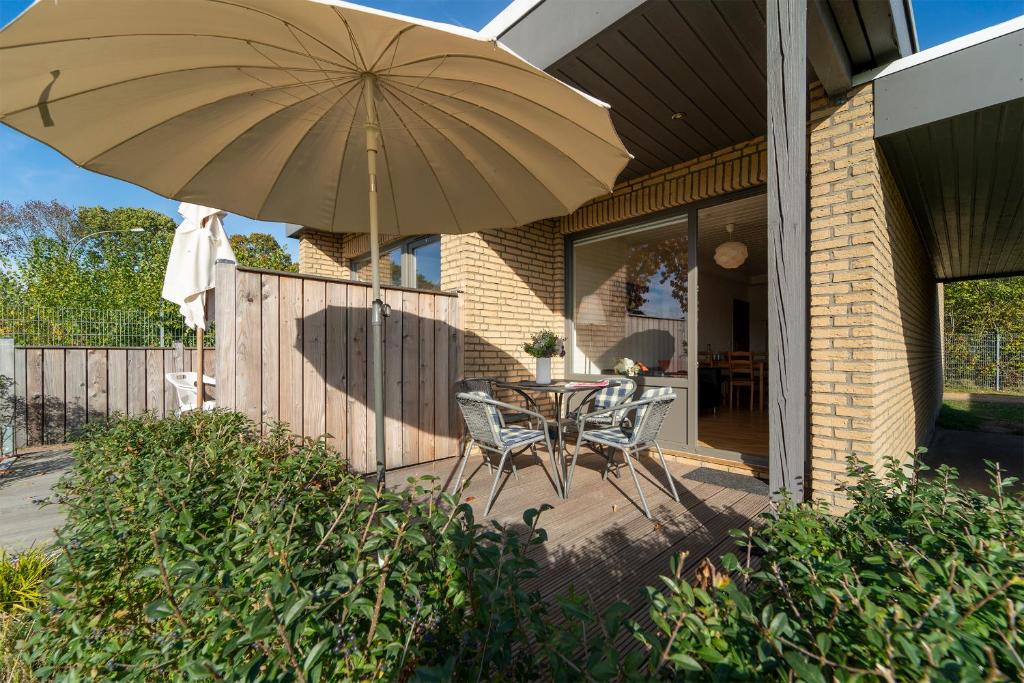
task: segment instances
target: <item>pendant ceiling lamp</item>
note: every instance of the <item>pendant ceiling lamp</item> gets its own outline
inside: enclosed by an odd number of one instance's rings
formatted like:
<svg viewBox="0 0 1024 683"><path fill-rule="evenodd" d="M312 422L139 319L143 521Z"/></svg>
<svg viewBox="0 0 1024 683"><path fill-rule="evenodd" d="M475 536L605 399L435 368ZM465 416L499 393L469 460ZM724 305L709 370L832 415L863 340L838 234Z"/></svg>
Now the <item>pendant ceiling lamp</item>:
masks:
<svg viewBox="0 0 1024 683"><path fill-rule="evenodd" d="M746 244L731 239L735 224L729 223L726 228L731 240L722 243L715 249L714 260L719 266L726 269L735 269L741 266L748 258L748 250Z"/></svg>

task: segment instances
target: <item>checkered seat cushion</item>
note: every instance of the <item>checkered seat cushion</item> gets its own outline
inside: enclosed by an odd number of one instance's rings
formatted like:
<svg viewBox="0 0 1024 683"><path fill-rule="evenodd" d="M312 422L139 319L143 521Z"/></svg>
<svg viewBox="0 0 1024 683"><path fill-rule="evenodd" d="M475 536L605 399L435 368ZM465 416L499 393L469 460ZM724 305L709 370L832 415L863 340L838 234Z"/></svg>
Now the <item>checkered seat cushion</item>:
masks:
<svg viewBox="0 0 1024 683"><path fill-rule="evenodd" d="M592 412L614 407L629 400L636 388L636 383L631 379L623 379L615 386L608 386L596 392L588 402L589 406L584 410L585 405L570 413L570 418L574 420L578 419L581 409L585 412ZM585 418L587 425L595 425L601 427L609 427L619 424L624 416L618 412L613 412Z"/></svg>
<svg viewBox="0 0 1024 683"><path fill-rule="evenodd" d="M539 441L544 439L544 435L542 431L522 427L512 426L500 430L499 437L504 447L513 447Z"/></svg>
<svg viewBox="0 0 1024 683"><path fill-rule="evenodd" d="M630 444L631 436L618 427L612 427L610 428L588 430L585 432L587 440L593 441L598 443L615 446Z"/></svg>

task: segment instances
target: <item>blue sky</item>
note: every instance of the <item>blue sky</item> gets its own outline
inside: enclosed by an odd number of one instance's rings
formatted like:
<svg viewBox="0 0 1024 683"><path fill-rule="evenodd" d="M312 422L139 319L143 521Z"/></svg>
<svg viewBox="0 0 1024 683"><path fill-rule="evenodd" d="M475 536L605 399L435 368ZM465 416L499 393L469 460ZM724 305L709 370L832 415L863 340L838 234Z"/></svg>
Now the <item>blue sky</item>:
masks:
<svg viewBox="0 0 1024 683"><path fill-rule="evenodd" d="M18 203L31 199L57 199L69 205L137 206L151 208L175 217L177 203L130 184L80 169L55 151L4 126L0 126L0 199ZM1023 14L1024 0L915 0L913 4L921 50ZM363 4L408 15L479 29L508 4L508 0L363 0ZM273 233L297 259L297 241L285 238L282 224L258 222L232 215L225 224L230 233L258 231ZM0 0L0 25L5 25L30 4L30 0Z"/></svg>

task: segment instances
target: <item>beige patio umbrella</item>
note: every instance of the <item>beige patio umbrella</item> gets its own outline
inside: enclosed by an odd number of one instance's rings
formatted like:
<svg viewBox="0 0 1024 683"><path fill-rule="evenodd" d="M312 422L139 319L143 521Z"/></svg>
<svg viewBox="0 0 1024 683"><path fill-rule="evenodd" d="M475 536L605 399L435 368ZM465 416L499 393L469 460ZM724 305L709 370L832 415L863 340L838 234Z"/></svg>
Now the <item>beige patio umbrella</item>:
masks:
<svg viewBox="0 0 1024 683"><path fill-rule="evenodd" d="M530 65L499 43L470 30L413 19L330 0L39 0L0 33L0 121L59 150L80 166L141 185L167 197L216 207L256 219L287 222L335 232L370 232L373 297L373 377L378 476L383 477L384 450L381 339L382 309L377 268L379 235L457 233L521 226L537 219L569 213L584 202L610 190L629 158L613 127L606 106Z"/></svg>

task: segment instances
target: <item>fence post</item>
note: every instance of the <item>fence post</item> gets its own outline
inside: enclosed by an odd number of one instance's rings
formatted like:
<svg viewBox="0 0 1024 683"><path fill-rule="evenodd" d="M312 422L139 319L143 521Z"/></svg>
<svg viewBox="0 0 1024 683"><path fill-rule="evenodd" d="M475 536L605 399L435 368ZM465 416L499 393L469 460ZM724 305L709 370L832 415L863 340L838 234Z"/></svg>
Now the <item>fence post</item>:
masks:
<svg viewBox="0 0 1024 683"><path fill-rule="evenodd" d="M1001 338L999 329L997 327L996 332L996 343L995 356L996 370L995 387L996 391L1001 391Z"/></svg>
<svg viewBox="0 0 1024 683"><path fill-rule="evenodd" d="M15 420L16 415L15 366L15 347L13 338L0 338L0 456L13 453L15 444L14 438L16 425Z"/></svg>

